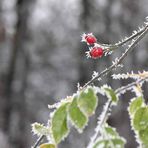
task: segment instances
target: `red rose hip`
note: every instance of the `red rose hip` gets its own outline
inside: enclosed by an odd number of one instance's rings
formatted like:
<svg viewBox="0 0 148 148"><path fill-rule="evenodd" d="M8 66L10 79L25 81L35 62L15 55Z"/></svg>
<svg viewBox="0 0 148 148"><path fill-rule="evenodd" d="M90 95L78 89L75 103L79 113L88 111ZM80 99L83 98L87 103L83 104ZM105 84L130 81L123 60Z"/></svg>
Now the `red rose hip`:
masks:
<svg viewBox="0 0 148 148"><path fill-rule="evenodd" d="M91 45L97 42L97 39L95 38L96 37L91 34L89 34L85 36L85 41L86 39L87 44Z"/></svg>
<svg viewBox="0 0 148 148"><path fill-rule="evenodd" d="M99 58L103 56L103 49L100 47L93 47L90 51L90 56L94 59L95 59Z"/></svg>

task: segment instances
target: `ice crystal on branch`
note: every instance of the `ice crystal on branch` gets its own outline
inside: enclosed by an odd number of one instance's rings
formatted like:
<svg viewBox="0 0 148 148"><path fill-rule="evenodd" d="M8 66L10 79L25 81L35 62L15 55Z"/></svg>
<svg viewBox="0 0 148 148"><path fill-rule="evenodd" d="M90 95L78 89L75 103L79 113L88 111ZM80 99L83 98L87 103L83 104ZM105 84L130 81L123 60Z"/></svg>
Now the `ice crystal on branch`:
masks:
<svg viewBox="0 0 148 148"><path fill-rule="evenodd" d="M95 71L93 71L92 78L93 78L97 77L99 73Z"/></svg>
<svg viewBox="0 0 148 148"><path fill-rule="evenodd" d="M137 73L133 73L133 70L131 73L121 74L113 74L112 77L114 79L126 79L130 78L138 80L136 79L142 79L148 77L148 71L139 72L136 74Z"/></svg>
<svg viewBox="0 0 148 148"><path fill-rule="evenodd" d="M123 64L119 64L119 58L115 58L114 62L113 60L112 63L114 65L116 66L114 67L123 67Z"/></svg>
<svg viewBox="0 0 148 148"><path fill-rule="evenodd" d="M134 92L137 97L143 96L143 91L140 84L136 84L138 85L134 86L132 91Z"/></svg>

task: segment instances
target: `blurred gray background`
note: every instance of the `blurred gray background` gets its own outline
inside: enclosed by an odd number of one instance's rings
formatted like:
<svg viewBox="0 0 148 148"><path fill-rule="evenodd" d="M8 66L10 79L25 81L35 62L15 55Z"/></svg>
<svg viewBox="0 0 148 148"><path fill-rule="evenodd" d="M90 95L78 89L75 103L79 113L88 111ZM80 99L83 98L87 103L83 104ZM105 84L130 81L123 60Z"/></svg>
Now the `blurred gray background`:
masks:
<svg viewBox="0 0 148 148"><path fill-rule="evenodd" d="M133 30L142 25L145 18L148 14L148 0L58 0L0 0L0 148L29 148L33 144L37 137L32 135L30 124L36 121L46 124L49 117L49 110L47 105L58 101L63 98L76 92L78 82L83 86L91 77L93 71L101 72L105 67L109 66L114 58L120 56L125 49L121 48L111 55L97 60L87 59L84 52L89 48L85 44L80 42L82 33L85 32L93 32L100 43L114 43L120 39L131 34ZM119 68L111 73L101 81L95 84L100 86L106 83L110 84L115 89L122 85L126 85L127 81L112 80L110 76L113 73L119 73L142 70L148 70L148 37L147 35L126 59L123 68ZM117 107L113 107L112 115L108 121L111 125L116 127L121 136L125 137L127 140L126 148L133 148L137 145L134 139L134 134L131 130L127 110L129 100L132 95L128 93L121 98ZM92 116L83 134L79 134L75 129L72 129L67 139L59 145L59 148L85 148L89 141L90 136L93 135L97 120L97 116L100 114L103 105L107 98L100 97L96 115ZM145 98L148 98L147 86L145 84L143 88L145 90L144 94Z"/></svg>

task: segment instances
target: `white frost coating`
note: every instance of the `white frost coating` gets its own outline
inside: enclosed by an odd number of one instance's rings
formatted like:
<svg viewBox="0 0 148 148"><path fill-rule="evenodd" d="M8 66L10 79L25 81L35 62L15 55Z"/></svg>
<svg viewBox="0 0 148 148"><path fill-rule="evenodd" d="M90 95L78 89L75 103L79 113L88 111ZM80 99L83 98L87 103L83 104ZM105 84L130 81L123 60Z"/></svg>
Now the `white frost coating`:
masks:
<svg viewBox="0 0 148 148"><path fill-rule="evenodd" d="M86 52L86 57L89 58L91 58L90 51L86 51L85 54Z"/></svg>
<svg viewBox="0 0 148 148"><path fill-rule="evenodd" d="M113 74L112 77L114 79L126 79L131 78L136 80L141 79L148 77L148 71L144 71L142 72L138 71L137 75L135 72L134 74L132 70L131 73L128 73L128 71L125 75L124 73L122 74Z"/></svg>
<svg viewBox="0 0 148 148"><path fill-rule="evenodd" d="M93 87L96 94L97 93L98 93L104 96L105 94L103 90L101 88L93 86L95 87Z"/></svg>
<svg viewBox="0 0 148 148"><path fill-rule="evenodd" d="M102 126L102 122L103 122L106 115L106 111L108 110L108 103L110 102L106 102L106 103L103 108L103 110L101 114L98 118L97 126L96 126L95 130L95 134L91 137L90 142L87 147L88 148L92 148L94 143L96 142L96 139L100 131L101 134L101 127L99 126ZM108 112L107 115L108 117Z"/></svg>
<svg viewBox="0 0 148 148"><path fill-rule="evenodd" d="M63 103L71 102L71 99L74 97L72 96L67 96L67 97L63 99L62 98L60 102L52 104L51 106L49 103L48 108L51 109L57 108ZM75 95L75 94L74 93L74 95Z"/></svg>
<svg viewBox="0 0 148 148"><path fill-rule="evenodd" d="M137 97L143 96L143 93L141 92L143 92L140 86L139 87L135 86L134 86L132 90L132 92L134 92L135 93Z"/></svg>
<svg viewBox="0 0 148 148"><path fill-rule="evenodd" d="M98 72L94 71L93 72L92 77L93 79L98 76Z"/></svg>

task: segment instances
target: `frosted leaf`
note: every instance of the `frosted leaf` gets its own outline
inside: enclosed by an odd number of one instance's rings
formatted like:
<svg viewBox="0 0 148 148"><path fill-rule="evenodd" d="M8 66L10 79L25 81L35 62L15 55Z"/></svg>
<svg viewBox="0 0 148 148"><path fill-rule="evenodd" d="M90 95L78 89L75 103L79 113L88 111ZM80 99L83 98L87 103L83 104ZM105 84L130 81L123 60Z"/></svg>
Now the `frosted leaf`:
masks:
<svg viewBox="0 0 148 148"><path fill-rule="evenodd" d="M63 103L71 102L73 98L73 96L68 96L65 98L61 99L61 101L57 103L51 104L53 105L48 105L49 110L50 109L57 108ZM73 95L75 95L74 93Z"/></svg>
<svg viewBox="0 0 148 148"><path fill-rule="evenodd" d="M48 127L46 127L42 124L36 122L32 124L32 132L37 135L39 136L44 135L49 135L50 133L50 131Z"/></svg>

